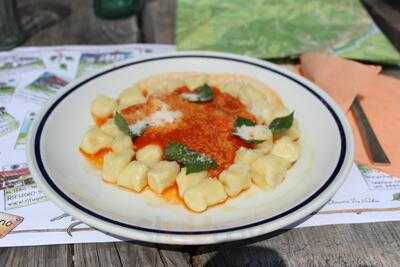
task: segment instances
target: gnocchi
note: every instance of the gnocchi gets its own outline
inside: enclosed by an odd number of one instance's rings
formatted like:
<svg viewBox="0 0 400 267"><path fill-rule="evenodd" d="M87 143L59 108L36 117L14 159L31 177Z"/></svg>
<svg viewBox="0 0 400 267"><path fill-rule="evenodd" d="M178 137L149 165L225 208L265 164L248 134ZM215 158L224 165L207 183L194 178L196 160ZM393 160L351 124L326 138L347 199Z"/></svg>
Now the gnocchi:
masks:
<svg viewBox="0 0 400 267"><path fill-rule="evenodd" d="M108 119L104 124L100 126L100 129L105 133L113 137L113 138L117 138L121 137L125 135L118 127L115 123L114 120L115 119Z"/></svg>
<svg viewBox="0 0 400 267"><path fill-rule="evenodd" d="M242 191L247 189L251 187L250 168L249 164L241 163L235 163L230 166L219 175L219 179L224 186L226 192L230 197L234 197L238 195Z"/></svg>
<svg viewBox="0 0 400 267"><path fill-rule="evenodd" d="M84 135L79 146L82 155L97 166L102 166L102 180L136 192L141 192L147 188L157 196L170 200L171 195L183 201L188 209L195 212L202 212L211 206L225 202L229 198L233 198L254 186L264 189L277 187L284 180L288 170L299 158L301 154L300 126L296 118L290 124L278 120L291 112L283 103L279 96L265 84L243 75L204 73L181 73L162 74L142 80L120 92L116 99L100 94L91 102L90 111L97 126L92 126ZM271 122L277 118L272 128Z"/></svg>
<svg viewBox="0 0 400 267"><path fill-rule="evenodd" d="M98 152L100 150L104 148L110 147L113 140L113 138L102 131L96 126L94 126L88 130L85 134L81 142L80 147L81 150L88 154L94 154Z"/></svg>
<svg viewBox="0 0 400 267"><path fill-rule="evenodd" d="M116 183L119 175L132 159L132 153L120 153L110 152L105 155L104 158L102 173L103 179L104 181L112 183Z"/></svg>
<svg viewBox="0 0 400 267"><path fill-rule="evenodd" d="M188 88L191 91L207 83L207 75L203 74L196 74L198 75L193 75L189 76L184 79L185 84Z"/></svg>
<svg viewBox="0 0 400 267"><path fill-rule="evenodd" d="M182 168L178 175L176 179L176 182L178 187L179 197L183 197L185 191L190 188L200 183L203 179L207 177L207 173L206 171L202 171L200 172L187 174L186 171L186 167Z"/></svg>
<svg viewBox="0 0 400 267"><path fill-rule="evenodd" d="M264 156L257 159L252 165L252 170L253 172L252 179L255 184L262 188L270 187L274 188L281 183L286 174L286 172L290 165L288 161L281 157L270 154Z"/></svg>
<svg viewBox="0 0 400 267"><path fill-rule="evenodd" d="M185 203L189 209L194 210L192 211L201 212L208 208L207 207L218 204L223 202L227 199L227 195L221 182L216 179L206 178L200 183L192 187L185 191L183 198Z"/></svg>
<svg viewBox="0 0 400 267"><path fill-rule="evenodd" d="M132 161L124 168L118 176L117 179L117 183L118 185L135 191L138 192L142 191L147 185L148 184L147 179L147 175L149 168L147 165L141 162L137 161Z"/></svg>
<svg viewBox="0 0 400 267"><path fill-rule="evenodd" d="M142 148L137 151L136 156L137 160L148 163L152 163L160 161L162 157L162 149L159 147L161 146L150 144L152 145L148 145Z"/></svg>
<svg viewBox="0 0 400 267"><path fill-rule="evenodd" d="M244 163L250 165L258 158L262 156L263 155L262 151L254 149L250 149L243 147L242 147L237 150L234 161L236 163Z"/></svg>
<svg viewBox="0 0 400 267"><path fill-rule="evenodd" d="M289 162L292 163L296 161L298 159L299 155L299 145L295 143L288 137L284 136L276 141L271 151L271 154L278 156L285 159Z"/></svg>
<svg viewBox="0 0 400 267"><path fill-rule="evenodd" d="M133 153L134 153L133 149L133 145L131 137L126 135L123 135L123 136L115 138L112 142L111 145L113 152L115 152L119 153L131 151Z"/></svg>
<svg viewBox="0 0 400 267"><path fill-rule="evenodd" d="M160 194L167 188L174 184L179 171L179 166L176 162L170 161L159 161L161 162L154 163L150 166L150 170L148 172L148 184L151 189L156 193Z"/></svg>
<svg viewBox="0 0 400 267"><path fill-rule="evenodd" d="M119 94L118 99L119 106L118 109L120 110L126 107L143 103L145 103L147 99L146 98L139 89L138 87L134 86L133 86L124 90Z"/></svg>
<svg viewBox="0 0 400 267"><path fill-rule="evenodd" d="M100 118L106 118L111 115L112 115L117 106L117 104L116 100L104 95L97 95L91 106L91 112L95 117Z"/></svg>

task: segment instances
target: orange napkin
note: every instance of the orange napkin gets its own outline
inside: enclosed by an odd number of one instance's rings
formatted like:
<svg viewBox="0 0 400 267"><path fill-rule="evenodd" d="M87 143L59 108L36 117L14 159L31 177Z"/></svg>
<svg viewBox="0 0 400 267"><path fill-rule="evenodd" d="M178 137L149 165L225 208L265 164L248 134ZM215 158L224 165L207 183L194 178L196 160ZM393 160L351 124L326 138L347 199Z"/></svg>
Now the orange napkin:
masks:
<svg viewBox="0 0 400 267"><path fill-rule="evenodd" d="M346 114L354 133L355 143L355 162L362 164L366 164L374 168L379 169L394 176L400 177L400 145L397 139L400 132L400 80L379 73L382 69L378 66L367 65L348 60L342 59L335 56L319 53L306 53L300 57L301 62L300 69L301 74L315 83L327 92L342 108ZM352 102L357 94L361 96L360 102L369 120L371 125L379 140L391 163L389 166L377 166L372 163L369 158L366 149L363 144L360 132L350 108Z"/></svg>

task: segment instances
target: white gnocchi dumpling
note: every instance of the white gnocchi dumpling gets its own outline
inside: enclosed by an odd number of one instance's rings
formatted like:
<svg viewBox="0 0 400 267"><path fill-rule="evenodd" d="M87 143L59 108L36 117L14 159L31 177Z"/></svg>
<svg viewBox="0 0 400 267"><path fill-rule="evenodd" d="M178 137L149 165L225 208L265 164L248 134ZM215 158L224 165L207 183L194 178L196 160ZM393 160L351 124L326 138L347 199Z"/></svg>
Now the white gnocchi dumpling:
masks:
<svg viewBox="0 0 400 267"><path fill-rule="evenodd" d="M118 178L120 174L123 170L128 164L131 160L133 156L133 154L129 152L125 153L121 153L111 152L105 155L103 160L103 164L102 175L104 181L112 183L116 183Z"/></svg>
<svg viewBox="0 0 400 267"><path fill-rule="evenodd" d="M298 120L294 120L292 125L288 130L281 133L276 134L276 138L278 139L284 136L288 137L290 140L295 141L299 139L300 137L300 132L299 125L297 121Z"/></svg>
<svg viewBox="0 0 400 267"><path fill-rule="evenodd" d="M150 144L140 149L136 152L136 159L143 162L148 163L154 163L160 161L162 157L162 150L160 146L154 144Z"/></svg>
<svg viewBox="0 0 400 267"><path fill-rule="evenodd" d="M289 162L291 163L295 162L298 158L300 153L299 145L291 140L288 136L284 136L275 142L271 151L271 154L278 156L285 159Z"/></svg>
<svg viewBox="0 0 400 267"><path fill-rule="evenodd" d="M255 115L257 123L262 124L269 125L272 121L274 117L274 112L272 107L267 99L258 99L251 103L249 107L250 107L249 111L253 114Z"/></svg>
<svg viewBox="0 0 400 267"><path fill-rule="evenodd" d="M147 165L141 162L137 161L132 161L125 167L119 175L117 179L117 183L118 185L135 191L138 192L142 191L147 185L148 184L147 175L149 168Z"/></svg>
<svg viewBox="0 0 400 267"><path fill-rule="evenodd" d="M179 166L177 162L171 161L160 161L150 165L150 169L148 172L148 184L151 189L155 192L160 194L167 188L174 184L179 171Z"/></svg>
<svg viewBox="0 0 400 267"><path fill-rule="evenodd" d="M208 78L206 74L195 74L197 75L192 75L184 78L184 81L187 88L191 91L207 83Z"/></svg>
<svg viewBox="0 0 400 267"><path fill-rule="evenodd" d="M251 187L250 168L249 164L241 163L235 163L230 166L219 175L219 179L224 186L226 193L231 197L235 197L241 192Z"/></svg>
<svg viewBox="0 0 400 267"><path fill-rule="evenodd" d="M114 153L115 152L119 153L123 152L132 151L133 153L133 146L132 139L131 137L127 135L123 135L123 136L115 138L112 142L111 147Z"/></svg>
<svg viewBox="0 0 400 267"><path fill-rule="evenodd" d="M257 159L252 165L252 179L255 184L262 188L271 187L273 188L280 184L286 175L287 170L291 164L287 160L275 155L269 154L264 156Z"/></svg>
<svg viewBox="0 0 400 267"><path fill-rule="evenodd" d="M227 93L235 97L239 97L240 92L242 89L242 83L237 81L227 81L217 85L217 86L221 92Z"/></svg>
<svg viewBox="0 0 400 267"><path fill-rule="evenodd" d="M93 102L92 101L91 110L92 115L93 115L98 118L105 118L113 114L113 113L117 106L117 102L113 98L103 95L97 95Z"/></svg>
<svg viewBox="0 0 400 267"><path fill-rule="evenodd" d="M134 86L133 86L124 90L119 94L118 99L119 106L118 107L119 110L129 106L134 105L145 103L147 100L146 98L139 89L138 87Z"/></svg>
<svg viewBox="0 0 400 267"><path fill-rule="evenodd" d="M268 139L256 145L255 148L265 154L271 153L269 152L272 150L273 144L273 139L271 138L272 139Z"/></svg>
<svg viewBox="0 0 400 267"><path fill-rule="evenodd" d="M113 137L113 138L117 138L121 137L125 135L125 133L121 131L115 123L113 118L112 118L108 120L105 123L99 127L105 133Z"/></svg>
<svg viewBox="0 0 400 267"><path fill-rule="evenodd" d="M212 178L207 178L202 180L202 182L192 187L185 191L183 199L187 207L192 210L198 212L202 212L210 206L218 204L223 202L227 199L227 195L222 184L218 179Z"/></svg>
<svg viewBox="0 0 400 267"><path fill-rule="evenodd" d="M141 91L147 90L148 93L152 95L160 95L167 94L172 92L178 88L185 86L185 84L183 80L170 78L171 79L165 78L157 80L155 80L145 81L138 85Z"/></svg>
<svg viewBox="0 0 400 267"><path fill-rule="evenodd" d="M240 147L236 152L235 158L234 161L236 163L244 163L250 165L258 158L262 156L263 155L262 151L255 149L249 149L244 147Z"/></svg>
<svg viewBox="0 0 400 267"><path fill-rule="evenodd" d="M90 154L94 154L100 150L104 148L110 147L113 140L113 138L102 131L96 126L93 126L86 132L82 140L80 145L80 149L86 153Z"/></svg>
<svg viewBox="0 0 400 267"><path fill-rule="evenodd" d="M198 184L204 179L207 177L207 171L203 171L195 173L186 174L186 167L182 168L178 175L176 179L176 182L178 187L179 197L183 197L185 191L190 188Z"/></svg>
<svg viewBox="0 0 400 267"><path fill-rule="evenodd" d="M253 105L251 104L262 99L266 98L266 97L263 93L256 89L251 85L246 83L242 83L242 86L238 96L241 101L248 106L249 106Z"/></svg>
<svg viewBox="0 0 400 267"><path fill-rule="evenodd" d="M275 110L274 112L273 119L279 118L287 116L291 113L290 110L285 107L281 107L281 108Z"/></svg>

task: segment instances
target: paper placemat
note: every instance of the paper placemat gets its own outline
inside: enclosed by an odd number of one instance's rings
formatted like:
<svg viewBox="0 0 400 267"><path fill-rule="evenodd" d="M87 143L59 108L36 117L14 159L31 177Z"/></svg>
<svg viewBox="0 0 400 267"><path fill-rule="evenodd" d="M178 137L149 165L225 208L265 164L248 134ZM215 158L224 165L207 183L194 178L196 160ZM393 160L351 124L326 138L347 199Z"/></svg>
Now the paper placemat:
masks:
<svg viewBox="0 0 400 267"><path fill-rule="evenodd" d="M29 48L21 48L5 53L0 53L0 247L76 243L83 243L121 241L120 239L103 233L88 226L65 213L47 200L45 195L37 188L27 167L25 155L26 135L38 109L67 84L77 77L97 70L111 63L148 54L174 51L176 47L168 45L153 45L136 44L116 46L76 46ZM293 227L313 226L330 224L359 223L381 221L400 220L400 181L381 172L354 165L351 174L336 195L319 211Z"/></svg>

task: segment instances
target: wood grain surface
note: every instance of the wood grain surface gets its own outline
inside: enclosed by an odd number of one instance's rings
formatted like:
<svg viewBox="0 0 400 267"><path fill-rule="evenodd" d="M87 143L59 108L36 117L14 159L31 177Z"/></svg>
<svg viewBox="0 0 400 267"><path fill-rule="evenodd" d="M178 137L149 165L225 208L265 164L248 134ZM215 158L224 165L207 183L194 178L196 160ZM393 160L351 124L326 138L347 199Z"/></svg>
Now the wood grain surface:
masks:
<svg viewBox="0 0 400 267"><path fill-rule="evenodd" d="M93 0L70 0L66 1L60 0L22 0L18 2L18 9L22 24L30 36L24 46L31 46L64 45L81 44L114 44L135 43L140 42L141 35L139 30L136 16L132 16L128 18L115 20L107 20L101 19L95 16L92 6ZM37 29L43 24L51 26L42 30ZM53 23L54 21L59 23Z"/></svg>
<svg viewBox="0 0 400 267"><path fill-rule="evenodd" d="M400 262L400 223L396 222L377 223L312 227L279 231L252 239L211 246L201 246L181 247L133 242L40 246L30 247L0 248L0 266L398 266ZM74 0L66 1L52 1L55 13L51 9L40 12L50 15L47 25L54 25L33 35L24 45L99 44L114 44L138 42L174 43L175 11L175 0L149 0L144 2L143 12L137 17L114 21L106 21L96 18L92 11L90 0ZM44 22L40 19L32 17L32 10L40 0L22 0L18 1L27 28L33 32L37 31L37 26ZM391 12L384 1L364 0L371 13L379 14L383 17ZM399 68L390 67L386 73L399 77ZM389 21L387 28L399 30L400 26ZM63 20L55 25L56 20ZM141 32L137 26L141 25Z"/></svg>

